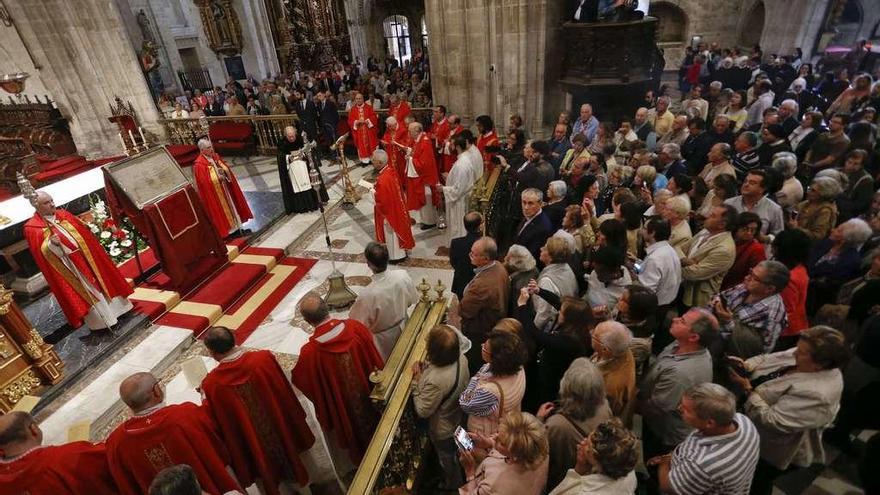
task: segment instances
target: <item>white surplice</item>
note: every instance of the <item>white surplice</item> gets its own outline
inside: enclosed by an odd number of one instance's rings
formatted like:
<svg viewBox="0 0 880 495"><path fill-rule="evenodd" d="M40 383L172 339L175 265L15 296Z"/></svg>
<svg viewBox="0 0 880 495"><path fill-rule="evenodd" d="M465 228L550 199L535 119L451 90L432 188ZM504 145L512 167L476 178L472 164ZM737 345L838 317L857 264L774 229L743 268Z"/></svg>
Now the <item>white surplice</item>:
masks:
<svg viewBox="0 0 880 495"><path fill-rule="evenodd" d="M447 246L453 238L465 236L467 233L464 226L463 218L468 212L469 199L474 187L475 181L474 173L470 157L465 154L460 154L453 165L446 179L446 185L442 187L445 201L447 232Z"/></svg>
<svg viewBox="0 0 880 495"><path fill-rule="evenodd" d="M408 308L417 302L419 298L415 285L408 273L403 270L387 270L383 272L373 274L371 283L360 292L349 313L349 317L359 321L369 328L373 334L377 348L384 361L389 357L406 323Z"/></svg>

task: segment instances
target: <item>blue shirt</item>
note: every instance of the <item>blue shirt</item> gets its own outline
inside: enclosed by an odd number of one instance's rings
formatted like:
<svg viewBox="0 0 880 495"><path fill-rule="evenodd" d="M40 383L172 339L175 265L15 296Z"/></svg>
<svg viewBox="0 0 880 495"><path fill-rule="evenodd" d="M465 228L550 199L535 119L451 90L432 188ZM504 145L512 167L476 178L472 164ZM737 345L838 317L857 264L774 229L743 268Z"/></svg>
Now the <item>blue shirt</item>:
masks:
<svg viewBox="0 0 880 495"><path fill-rule="evenodd" d="M580 120L580 119L575 122L572 133L571 138L578 134L582 134L586 136L588 141L587 144L591 143L595 137L599 127L599 121L595 116L591 116L591 118L585 123Z"/></svg>

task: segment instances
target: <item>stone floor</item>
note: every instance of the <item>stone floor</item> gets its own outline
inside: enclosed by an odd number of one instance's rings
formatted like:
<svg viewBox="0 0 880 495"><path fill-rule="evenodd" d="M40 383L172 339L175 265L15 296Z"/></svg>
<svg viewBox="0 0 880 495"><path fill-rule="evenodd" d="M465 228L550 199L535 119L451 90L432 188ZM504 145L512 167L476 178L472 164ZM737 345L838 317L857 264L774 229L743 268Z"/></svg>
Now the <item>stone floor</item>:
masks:
<svg viewBox="0 0 880 495"><path fill-rule="evenodd" d="M338 203L342 196L340 184L334 180L339 168L327 163L323 169L331 198L326 215L331 241L331 249L325 244L323 223L318 212L294 215L276 222L256 239L255 245L285 249L290 256L318 258L318 262L280 303L243 344L248 348L273 350L286 370L292 367L302 346L308 339L309 329L295 312L296 302L309 290L327 291L326 277L334 270L340 271L355 292L369 283L369 272L362 255L363 247L373 239L372 202L365 196L351 209L342 209ZM125 376L138 371L152 371L164 383L168 402L201 401L200 395L180 371L182 361L203 355L204 349L188 330L164 326L152 326L143 330L88 371L83 378L37 415L47 444L65 443L68 427L83 422L91 423L92 440L100 440L128 416L117 395L118 384ZM843 494L861 493L853 481L853 461L831 449L829 467L816 474L797 474L779 483L776 493ZM438 230L422 231L415 225L413 231L417 244L408 261L394 269L404 269L417 281L424 279L433 285L440 281L447 287L451 285L452 272L440 248L447 244L446 233ZM279 189L274 159L232 159L236 175L247 193L277 193ZM320 438L311 458L326 465L316 467L321 488L313 493L340 493L329 469L329 457ZM351 173L354 183L372 173L371 169L355 168ZM213 366L211 360L204 356L205 366Z"/></svg>

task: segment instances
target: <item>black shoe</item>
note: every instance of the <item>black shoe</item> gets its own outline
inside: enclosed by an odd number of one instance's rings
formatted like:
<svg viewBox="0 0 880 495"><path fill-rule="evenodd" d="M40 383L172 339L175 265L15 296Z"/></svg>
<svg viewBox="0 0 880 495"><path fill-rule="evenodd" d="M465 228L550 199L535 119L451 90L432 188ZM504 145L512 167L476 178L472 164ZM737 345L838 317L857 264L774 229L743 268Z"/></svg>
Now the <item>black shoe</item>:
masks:
<svg viewBox="0 0 880 495"><path fill-rule="evenodd" d="M436 224L429 224L431 225L425 224L421 224L420 229L423 231L429 230L436 227Z"/></svg>
<svg viewBox="0 0 880 495"><path fill-rule="evenodd" d="M407 261L408 260L408 256L404 256L406 257L400 259L394 260L389 260L389 263L395 265L397 265Z"/></svg>

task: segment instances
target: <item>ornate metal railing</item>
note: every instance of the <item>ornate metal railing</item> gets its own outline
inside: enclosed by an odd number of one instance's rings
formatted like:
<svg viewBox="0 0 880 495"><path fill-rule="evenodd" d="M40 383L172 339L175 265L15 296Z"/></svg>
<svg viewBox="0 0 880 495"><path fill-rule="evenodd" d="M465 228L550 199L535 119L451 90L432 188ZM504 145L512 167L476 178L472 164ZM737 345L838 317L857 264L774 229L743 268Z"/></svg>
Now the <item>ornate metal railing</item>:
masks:
<svg viewBox="0 0 880 495"><path fill-rule="evenodd" d="M642 20L627 22L576 23L564 23L562 33L567 48L563 64L564 72L562 81L578 82L582 84L606 84L627 83L650 80L652 76L658 55L655 42L658 22L656 18L646 17Z"/></svg>
<svg viewBox="0 0 880 495"><path fill-rule="evenodd" d="M207 136L209 128L213 123L230 122L248 123L253 127L257 153L264 155L274 155L277 150L277 143L284 138L284 128L299 119L296 114L281 114L277 115L258 115L206 117L194 119L160 119L159 122L164 128L168 141L173 144L196 144L199 138ZM425 125L430 122L433 108L414 108L411 113L417 121ZM381 109L376 112L380 116L379 129L380 137L384 130L384 119L388 114L388 109ZM340 119L347 119L348 113L340 110Z"/></svg>
<svg viewBox="0 0 880 495"><path fill-rule="evenodd" d="M370 379L376 383L371 396L379 408L383 410L381 419L348 491L352 495L378 494L384 488L403 487L410 491L415 484L428 442L427 431L424 425L418 421L410 398L412 379L411 369L414 362L424 361L426 353L426 336L432 327L444 320L450 299L444 295L445 288L439 281L434 290L424 279L418 287L422 295L383 370L374 374ZM437 293L433 298L429 292Z"/></svg>
<svg viewBox="0 0 880 495"><path fill-rule="evenodd" d="M210 73L206 67L200 67L202 68L187 70L178 70L177 74L180 81L185 90L193 91L197 89L204 91L211 90L213 85Z"/></svg>

